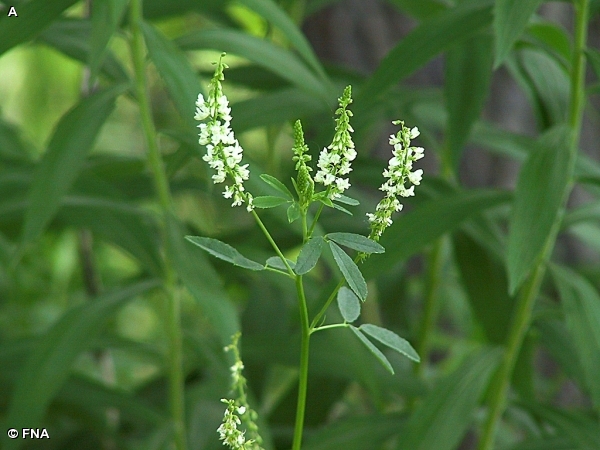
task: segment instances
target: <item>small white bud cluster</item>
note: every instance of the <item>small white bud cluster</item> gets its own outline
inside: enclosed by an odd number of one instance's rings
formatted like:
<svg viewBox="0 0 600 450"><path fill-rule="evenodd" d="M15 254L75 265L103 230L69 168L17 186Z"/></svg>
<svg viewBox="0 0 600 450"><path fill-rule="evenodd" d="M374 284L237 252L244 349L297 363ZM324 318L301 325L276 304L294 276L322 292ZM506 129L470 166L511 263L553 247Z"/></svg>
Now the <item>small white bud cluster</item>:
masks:
<svg viewBox="0 0 600 450"><path fill-rule="evenodd" d="M393 147L393 156L390 160L388 167L383 173L386 180L379 189L387 193L377 206L375 213L367 213L371 228L370 238L376 240L380 238L384 230L392 224L391 215L395 212L401 211L403 206L396 196L405 197L414 196L414 186L420 184L423 173L422 168L412 172L412 163L424 157L424 149L420 147L414 147L410 145L411 140L419 136L419 131L417 127L410 129L404 126L404 121L394 121L394 125L401 125L401 129L395 136L391 134L389 142ZM404 185L407 181L413 185L408 188Z"/></svg>
<svg viewBox="0 0 600 450"><path fill-rule="evenodd" d="M243 183L249 176L248 164L241 165L243 150L230 127L231 117L231 111L227 97L223 94L221 82L224 78L223 71L226 66L221 60L222 54L210 84L208 97L205 101L203 94L199 94L196 103L195 120L202 121L208 118L208 122L199 123L199 144L206 146L207 152L203 158L216 173L212 177L214 184L224 183L228 178L232 181L231 185L226 186L223 193L224 197L233 199L232 206L238 206L246 202L248 211L253 211L252 195L246 192Z"/></svg>
<svg viewBox="0 0 600 450"><path fill-rule="evenodd" d="M219 434L220 440L224 441L224 445L228 445L231 449L242 450L251 449L254 443L254 440L247 440L245 436L245 432L238 429L238 426L242 424L240 417L237 415L243 416L246 412L246 406L236 406L235 400L227 399L222 399L220 400L228 406L224 414L223 420L217 431Z"/></svg>
<svg viewBox="0 0 600 450"><path fill-rule="evenodd" d="M335 113L339 116L336 120L335 134L331 144L326 148L321 151L317 165L319 169L316 174L314 180L322 184L328 188L328 197L332 200L340 197L342 193L350 187L349 179L343 177L351 172L351 162L355 159L357 154L350 133L354 131L350 125L349 120L352 116L352 112L346 108L352 102L351 95L351 87L347 86L342 96L339 100L339 107Z"/></svg>

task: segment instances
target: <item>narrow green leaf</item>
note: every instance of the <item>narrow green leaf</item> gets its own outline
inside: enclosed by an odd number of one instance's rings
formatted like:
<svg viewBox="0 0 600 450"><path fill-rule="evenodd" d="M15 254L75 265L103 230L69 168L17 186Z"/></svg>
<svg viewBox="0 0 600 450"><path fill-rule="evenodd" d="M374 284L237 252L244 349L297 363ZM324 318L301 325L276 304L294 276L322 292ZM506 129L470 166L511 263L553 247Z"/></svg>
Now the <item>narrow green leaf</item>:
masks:
<svg viewBox="0 0 600 450"><path fill-rule="evenodd" d="M313 71L319 75L322 79L327 80L327 76L321 64L313 51L309 42L301 31L283 9L272 0L240 0L240 3L255 11L262 17L281 30L291 44L311 67Z"/></svg>
<svg viewBox="0 0 600 450"><path fill-rule="evenodd" d="M447 153L446 157L452 167L457 168L465 145L468 139L473 125L480 115L488 95L492 71L492 40L490 36L484 34L480 34L457 44L446 53L444 94L447 110Z"/></svg>
<svg viewBox="0 0 600 450"><path fill-rule="evenodd" d="M387 329L371 324L363 324L358 328L363 332L390 348L416 362L420 362L420 357L408 341L402 338L395 333Z"/></svg>
<svg viewBox="0 0 600 450"><path fill-rule="evenodd" d="M367 285L365 280L357 265L354 262L339 246L330 240L328 243L334 257L335 261L351 289L352 289L362 301L366 300L367 294Z"/></svg>
<svg viewBox="0 0 600 450"><path fill-rule="evenodd" d="M240 330L240 325L238 316L235 306L228 297L223 286L219 275L211 265L203 252L187 244L183 238L183 230L177 219L170 214L167 221L168 230L168 243L170 251L177 273L185 286L199 305L207 320L211 324L218 335L223 346L231 344L231 336Z"/></svg>
<svg viewBox="0 0 600 450"><path fill-rule="evenodd" d="M349 210L341 206L336 203L332 202L331 207L344 213L351 216L354 215ZM324 201L323 203L325 203Z"/></svg>
<svg viewBox="0 0 600 450"><path fill-rule="evenodd" d="M298 257L294 271L299 275L303 275L307 273L315 267L321 254L323 245L323 238L319 236L314 236L305 243L302 248Z"/></svg>
<svg viewBox="0 0 600 450"><path fill-rule="evenodd" d="M362 235L353 233L338 232L326 234L326 237L340 245L353 249L357 251L369 254L374 253L384 253L385 249L378 243Z"/></svg>
<svg viewBox="0 0 600 450"><path fill-rule="evenodd" d="M253 198L253 203L252 203L254 207L264 209L269 208L273 208L281 205L290 202L290 200L284 198L273 196L261 196Z"/></svg>
<svg viewBox="0 0 600 450"><path fill-rule="evenodd" d="M517 184L508 238L507 267L509 282L509 291L512 295L526 278L542 252L555 223L559 217L569 176L568 169L570 132L567 126L559 126L544 134L539 141L536 149L522 167Z"/></svg>
<svg viewBox="0 0 600 450"><path fill-rule="evenodd" d="M107 53L107 47L111 38L116 31L125 11L127 4L127 0L107 0L98 2L92 4L91 18L92 30L91 28L89 60L91 83L95 80L104 58Z"/></svg>
<svg viewBox="0 0 600 450"><path fill-rule="evenodd" d="M551 271L558 287L569 331L572 337L586 381L586 386L596 410L600 411L600 366L600 296L594 286L587 280L577 273L565 267L553 265Z"/></svg>
<svg viewBox="0 0 600 450"><path fill-rule="evenodd" d="M16 8L19 17L7 17L8 11L3 11L0 15L0 55L15 46L33 38L41 32L61 15L62 12L74 4L77 0L57 0L53 1L41 0L31 0L33 1L19 3Z"/></svg>
<svg viewBox="0 0 600 450"><path fill-rule="evenodd" d="M356 295L348 287L342 286L338 292L337 297L337 303L341 314L345 321L350 323L355 321L359 317L361 309L360 301Z"/></svg>
<svg viewBox="0 0 600 450"><path fill-rule="evenodd" d="M570 91L570 79L568 71L554 58L546 52L537 49L523 48L518 52L516 60L520 73L517 77L513 63L509 65L511 72L525 91L534 110L541 129L546 129L566 121Z"/></svg>
<svg viewBox="0 0 600 450"><path fill-rule="evenodd" d="M45 153L38 167L29 195L29 206L26 212L21 240L23 245L37 238L56 213L63 197L71 187L84 163L85 159L104 123L112 111L114 107L116 97L123 91L124 87L120 85L106 90L100 91L83 100L63 117L56 128Z"/></svg>
<svg viewBox="0 0 600 450"><path fill-rule="evenodd" d="M264 266L241 255L235 248L223 242L213 238L193 236L185 236L185 239L201 248L212 255L218 258L237 266L251 270L258 271L263 270Z"/></svg>
<svg viewBox="0 0 600 450"><path fill-rule="evenodd" d="M269 258L268 258L266 262L266 265L277 269L282 270L287 272L287 268L283 263L280 257L278 256L274 256ZM296 264L295 262L288 259L286 259L287 262L289 266L293 269L294 269Z"/></svg>
<svg viewBox="0 0 600 450"><path fill-rule="evenodd" d="M228 29L204 29L204 30L195 31L176 40L177 44L184 50L213 49L238 55L266 68L304 91L309 93L329 105L334 98L333 93L329 91L329 87L310 70L292 53L270 42L239 31Z"/></svg>
<svg viewBox="0 0 600 450"><path fill-rule="evenodd" d="M287 214L288 222L291 223L300 218L300 209L298 203L294 202L287 210Z"/></svg>
<svg viewBox="0 0 600 450"><path fill-rule="evenodd" d="M16 383L7 415L7 422L12 427L19 429L26 427L35 428L40 426L47 407L69 376L73 363L80 353L88 349L93 341L103 329L111 315L126 302L160 285L154 281L145 281L96 298L93 302L87 302L68 311L38 342L21 371ZM16 449L20 440L6 440L2 447L6 449Z"/></svg>
<svg viewBox="0 0 600 450"><path fill-rule="evenodd" d="M571 39L567 31L561 26L555 23L546 21L538 21L540 22L531 23L527 30L527 34L534 38L536 42L545 48L555 53L566 64L570 64L572 58Z"/></svg>
<svg viewBox="0 0 600 450"><path fill-rule="evenodd" d="M401 40L397 46L388 53L379 66L360 91L355 100L354 112L358 115L358 110L376 108L380 99L395 85L421 67L434 57L457 42L474 35L492 24L492 2L486 0L477 2L464 2L456 7L447 9L421 22L418 27Z"/></svg>
<svg viewBox="0 0 600 450"><path fill-rule="evenodd" d="M490 377L495 371L501 356L499 351L486 348L470 355L455 371L437 383L435 387L420 404L417 410L410 416L396 450L452 450L456 449L465 433L473 423L479 400L487 388Z"/></svg>
<svg viewBox="0 0 600 450"><path fill-rule="evenodd" d="M276 178L267 174L263 174L259 176L263 181L283 195L283 198L292 201L294 198L292 194L285 185Z"/></svg>
<svg viewBox="0 0 600 450"><path fill-rule="evenodd" d="M509 157L519 161L525 160L530 150L535 147L535 139L531 137L514 133L494 127L491 124L480 121L474 126L471 139L473 143L484 146L496 154ZM576 177L581 179L588 177L598 180L600 180L600 166L597 162L586 155L580 152L577 156L575 172Z"/></svg>
<svg viewBox="0 0 600 450"><path fill-rule="evenodd" d="M542 0L495 0L494 17L493 25L495 36L495 55L494 66L497 67L502 63L510 51L513 45L522 34L531 16L542 2Z"/></svg>
<svg viewBox="0 0 600 450"><path fill-rule="evenodd" d="M600 223L600 201L594 201L596 202L587 203L582 206L567 212L562 223L562 229L567 229L572 226L580 223L591 222Z"/></svg>
<svg viewBox="0 0 600 450"><path fill-rule="evenodd" d="M454 252L460 273L471 307L485 335L491 343L498 345L504 344L512 316L512 311L514 304L514 298L508 295L508 281L503 262L495 257L481 245L464 232L457 232L454 237Z"/></svg>
<svg viewBox="0 0 600 450"><path fill-rule="evenodd" d="M394 374L394 371L389 361L383 353L372 343L369 340L361 331L361 330L351 325L349 327L352 331L375 357L379 360L384 367L392 374Z"/></svg>
<svg viewBox="0 0 600 450"><path fill-rule="evenodd" d="M361 205L359 201L353 198L340 194L340 196L336 198L337 202L352 206L356 206Z"/></svg>
<svg viewBox="0 0 600 450"><path fill-rule="evenodd" d="M202 88L188 60L178 47L169 40L153 26L143 22L141 25L150 58L155 65L178 111L186 124L193 127L195 123L194 119L195 101Z"/></svg>
<svg viewBox="0 0 600 450"><path fill-rule="evenodd" d="M472 190L464 192L459 192L431 200L416 208L411 212L400 216L382 237L381 243L387 249L385 254L366 261L363 271L369 276L378 273L382 267L390 267L399 261L404 260L441 236L445 233L453 231L465 220L476 214L508 201L511 196L509 192L496 191Z"/></svg>

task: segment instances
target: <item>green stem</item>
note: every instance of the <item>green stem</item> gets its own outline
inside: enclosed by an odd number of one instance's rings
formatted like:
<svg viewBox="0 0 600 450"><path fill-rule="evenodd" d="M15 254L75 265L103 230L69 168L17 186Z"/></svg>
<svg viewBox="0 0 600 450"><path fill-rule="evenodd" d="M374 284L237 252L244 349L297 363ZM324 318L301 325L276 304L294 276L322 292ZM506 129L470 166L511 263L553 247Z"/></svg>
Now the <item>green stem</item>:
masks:
<svg viewBox="0 0 600 450"><path fill-rule="evenodd" d="M495 376L491 389L489 404L489 413L478 448L482 450L492 450L497 427L503 413L513 371L524 339L530 324L535 299L538 297L547 262L552 252L559 229L561 216L555 219L552 230L549 234L542 254L532 274L521 291L516 307L516 311L509 332L507 344L500 367ZM587 36L587 27L589 12L589 0L578 0L574 2L575 12L575 20L574 45L570 89L570 100L568 122L572 132L572 138L569 149L570 157L568 167L570 181L563 194L563 205L567 199L572 186L573 173L576 159L585 99L585 52Z"/></svg>
<svg viewBox="0 0 600 450"><path fill-rule="evenodd" d="M311 323L310 328L311 332L317 328L318 323L325 314L327 310L335 298L338 292L345 282L345 278L341 278L323 306L314 318ZM357 263L365 259L363 253L358 253L354 259L354 262ZM324 327L319 327L320 330Z"/></svg>
<svg viewBox="0 0 600 450"><path fill-rule="evenodd" d="M336 297L338 290L343 286L345 282L345 280L343 277L338 283L321 309L314 318L310 326L311 331L317 327L318 323L325 314L330 305Z"/></svg>
<svg viewBox="0 0 600 450"><path fill-rule="evenodd" d="M505 407L506 399L510 385L510 381L521 346L528 329L534 304L545 272L545 264L539 264L522 291L517 304L506 347L500 367L496 374L492 385L489 404L489 411L482 437L479 443L479 450L492 450L497 426Z"/></svg>
<svg viewBox="0 0 600 450"><path fill-rule="evenodd" d="M296 416L293 441L292 450L300 450L301 448L306 402L308 379L309 349L310 334L308 312L302 279L302 276L296 276L296 286L300 313L301 329L301 349L299 373L298 395Z"/></svg>
<svg viewBox="0 0 600 450"><path fill-rule="evenodd" d="M427 287L423 315L417 341L418 342L417 351L423 363L414 365L415 373L421 374L425 368L429 357L431 336L434 329L439 308L439 297L438 292L441 279L441 273L443 261L442 255L443 245L443 239L439 239L435 244L430 255L428 264Z"/></svg>
<svg viewBox="0 0 600 450"><path fill-rule="evenodd" d="M132 0L130 4L131 44L131 51L134 70L136 95L139 106L141 122L148 150L147 155L157 195L165 222L173 210L172 202L168 180L156 139L156 133L152 119L145 78L145 50L141 28L142 14L142 0ZM184 387L182 343L182 334L180 320L180 300L176 293L176 275L172 267L170 256L168 250L165 255L165 269L164 278L166 301L166 328L169 346L169 361L168 366L170 411L174 429L174 443L177 450L186 450L184 399ZM166 243L167 241L166 223L163 224L162 231Z"/></svg>
<svg viewBox="0 0 600 450"><path fill-rule="evenodd" d="M314 217L310 227L308 231L307 237L309 238L313 235L311 234L313 233L319 218L324 208L324 203L320 203L318 210Z"/></svg>
<svg viewBox="0 0 600 450"><path fill-rule="evenodd" d="M286 267L288 271L288 273L291 277L295 278L297 277L290 265L288 264L287 260L281 251L269 232L260 218L256 212L252 209L252 214L263 233L266 237L269 242Z"/></svg>

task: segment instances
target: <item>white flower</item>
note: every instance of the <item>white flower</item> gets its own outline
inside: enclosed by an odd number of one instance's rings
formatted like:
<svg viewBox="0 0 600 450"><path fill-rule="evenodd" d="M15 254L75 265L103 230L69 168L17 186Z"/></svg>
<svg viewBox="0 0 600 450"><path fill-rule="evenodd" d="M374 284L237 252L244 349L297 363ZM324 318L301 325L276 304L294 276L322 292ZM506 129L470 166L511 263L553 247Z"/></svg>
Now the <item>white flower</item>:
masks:
<svg viewBox="0 0 600 450"><path fill-rule="evenodd" d="M410 129L404 126L404 121L393 121L397 125L401 125L401 130L395 135L390 136L389 142L393 147L393 155L389 162L388 167L383 172L383 176L387 179L379 189L385 192L385 197L378 203L375 213L367 213L371 228L370 238L376 240L380 238L384 230L392 224L391 216L395 212L401 211L403 206L396 196L409 197L414 196L414 186L420 184L423 174L423 169L412 171L413 162L424 157L424 148L410 146L410 141L420 135L417 127ZM412 185L408 188L404 185L408 181Z"/></svg>
<svg viewBox="0 0 600 450"><path fill-rule="evenodd" d="M243 184L249 177L248 164L240 165L242 161L243 150L230 127L231 117L231 109L227 98L222 91L221 82L225 65L220 58L213 77L210 83L209 94L206 100L203 95L199 93L196 103L196 110L194 118L200 121L208 118L208 122L199 124L199 144L207 147L207 153L202 157L216 173L211 177L215 185L229 180L232 184L225 187L223 194L225 198L233 199L232 206L238 206L246 202L248 211L252 211L252 196L245 192Z"/></svg>
<svg viewBox="0 0 600 450"><path fill-rule="evenodd" d="M195 117L194 115L195 120L200 121L206 119L209 115L209 110L208 106L205 102L203 95L200 93L198 96L196 103L196 110Z"/></svg>
<svg viewBox="0 0 600 450"><path fill-rule="evenodd" d="M351 95L351 87L348 85L339 101L340 106L336 112L338 116L336 120L336 128L332 143L321 151L317 165L319 169L315 175L314 180L322 184L327 188L328 195L330 199L339 198L343 192L349 188L350 184L347 178L341 177L350 173L352 169L350 163L356 158L357 154L350 133L354 131L348 122L353 113L347 109L348 105L352 102Z"/></svg>

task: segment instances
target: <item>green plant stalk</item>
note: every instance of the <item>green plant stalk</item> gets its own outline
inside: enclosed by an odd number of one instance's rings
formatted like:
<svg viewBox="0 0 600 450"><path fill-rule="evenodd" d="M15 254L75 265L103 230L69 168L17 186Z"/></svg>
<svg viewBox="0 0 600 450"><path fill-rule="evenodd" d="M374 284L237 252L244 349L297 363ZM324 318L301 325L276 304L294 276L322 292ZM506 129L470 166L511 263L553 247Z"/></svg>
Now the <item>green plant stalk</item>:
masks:
<svg viewBox="0 0 600 450"><path fill-rule="evenodd" d="M293 270L288 263L287 260L281 251L269 232L264 224L256 212L253 209L251 212L257 223L259 227L271 245L286 267L288 271L288 273L292 278L296 278L297 276Z"/></svg>
<svg viewBox="0 0 600 450"><path fill-rule="evenodd" d="M541 256L532 274L522 290L517 303L515 315L510 329L506 349L499 369L491 386L488 417L478 446L479 450L492 450L497 427L505 407L507 394L510 387L510 380L524 339L530 324L535 299L538 297L547 262L551 254L560 226L560 214L554 223ZM589 14L589 0L576 0L574 4L575 12L575 27L573 57L570 84L570 100L568 122L572 132L569 150L570 156L568 167L570 181L563 194L563 204L565 203L573 184L573 175L585 102L585 52L587 36L587 26Z"/></svg>
<svg viewBox="0 0 600 450"><path fill-rule="evenodd" d="M140 112L141 122L148 149L147 156L160 206L163 213L163 220L167 221L167 216L172 213L173 209L168 180L156 139L156 131L152 120L146 85L145 72L145 51L142 32L140 25L142 18L142 0L132 0L130 4L131 44L131 49L135 80L135 90ZM180 450L186 450L184 399L184 387L182 343L182 334L180 320L180 300L176 293L176 275L172 267L168 246L165 255L165 272L164 277L166 300L166 329L168 337L169 351L168 375L169 379L169 398L171 418L173 423L175 449ZM168 242L166 223L162 223L163 242Z"/></svg>
<svg viewBox="0 0 600 450"><path fill-rule="evenodd" d="M323 210L325 205L321 202L316 213L313 219L310 227L308 231L307 238L311 237L313 233L319 218Z"/></svg>
<svg viewBox="0 0 600 450"><path fill-rule="evenodd" d="M297 292L301 326L301 349L299 373L298 394L295 424L292 450L301 450L306 403L308 379L309 353L310 334L308 311L303 285L302 276L296 275L296 286Z"/></svg>
<svg viewBox="0 0 600 450"><path fill-rule="evenodd" d="M295 279L300 317L301 327L301 350L299 372L297 407L292 450L300 450L301 446L304 422L308 381L309 349L309 345L311 330L309 326L308 310L303 285L302 276L295 274L277 244L256 212L252 209L252 214L263 233L277 254L281 259L285 265L290 276ZM306 241L306 214L303 210L302 217L304 241Z"/></svg>
<svg viewBox="0 0 600 450"><path fill-rule="evenodd" d="M519 297L515 314L511 326L507 344L500 367L492 382L489 405L489 410L483 433L479 443L479 450L492 450L497 427L505 407L507 394L510 387L510 382L523 340L528 330L534 304L538 294L545 271L545 262L537 265L532 275L527 282ZM546 248L552 248L553 242Z"/></svg>

